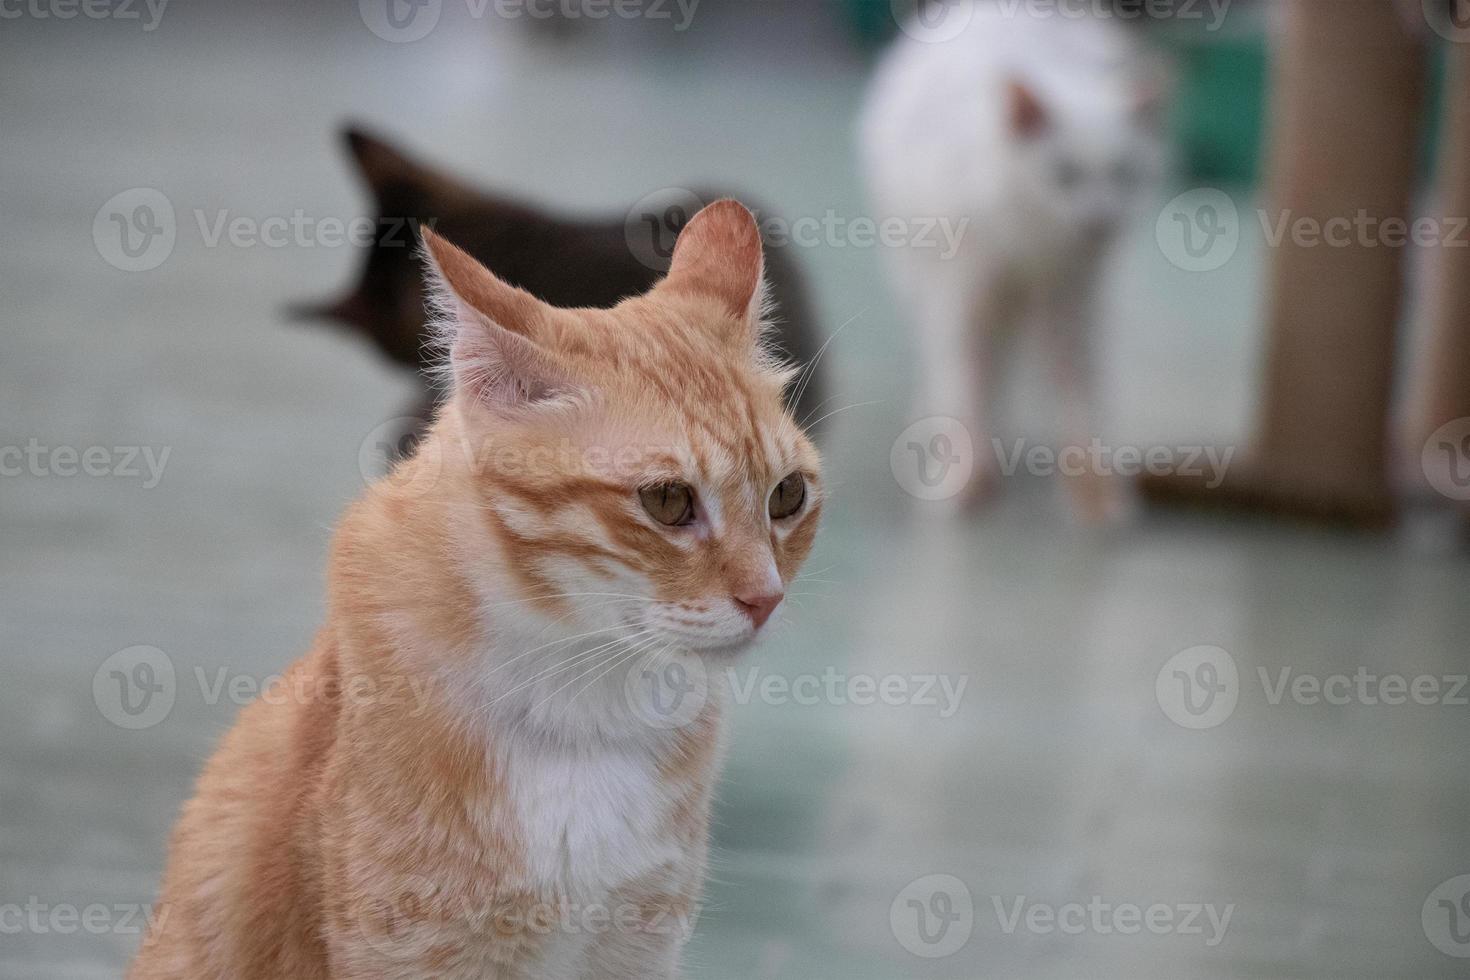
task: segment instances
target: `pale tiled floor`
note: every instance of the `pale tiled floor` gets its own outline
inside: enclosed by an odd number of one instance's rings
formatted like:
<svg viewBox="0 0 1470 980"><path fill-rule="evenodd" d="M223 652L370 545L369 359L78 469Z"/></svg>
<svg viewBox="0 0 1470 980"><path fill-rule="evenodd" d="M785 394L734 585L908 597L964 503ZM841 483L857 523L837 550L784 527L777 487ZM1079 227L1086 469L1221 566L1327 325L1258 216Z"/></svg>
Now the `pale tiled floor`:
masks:
<svg viewBox="0 0 1470 980"><path fill-rule="evenodd" d="M335 514L359 490L358 446L379 421L397 415L408 387L364 351L333 335L286 324L281 305L344 282L355 259L345 248L206 248L193 214L355 216L364 208L328 134L346 116L377 122L481 178L574 206L617 204L667 185L724 183L748 189L788 214L861 213L847 134L863 65L815 39L814 18L786 16L757 53L713 43L733 19L711 3L693 32L564 52L512 49L503 23L445 23L416 44L386 44L364 30L353 9L177 4L152 33L126 22L12 20L0 30L0 213L4 218L0 444L170 447L164 479L6 476L0 494L0 978L116 976L137 939L116 911L99 934L21 927L7 906L151 902L171 818L234 705L207 702L193 671L264 677L299 653L320 617L322 555ZM806 259L830 327L849 321L831 355L842 403L880 402L839 415L829 457L839 493L791 623L747 667L782 674L936 674L967 679L960 707L742 704L718 814L711 902L689 951L690 976L714 978L1424 978L1467 975L1429 941L1449 934L1432 890L1470 868L1470 707L1270 704L1257 672L1455 674L1470 670L1467 563L1375 540L1164 517L1105 536L1070 530L1048 484L1019 479L998 511L960 527L917 521L889 472L889 446L905 423L906 345L869 250L814 249ZM1127 248L1106 332L1109 417L1120 444L1238 438L1245 427L1255 341L1250 251L1216 274L1189 277L1162 261L1145 220ZM1234 907L1222 943L1197 935L1065 934L1004 925L1016 903L1057 905L1097 902ZM92 216L111 195L137 185L161 189L179 214L178 247L162 268L130 275L105 265L91 242ZM92 676L109 654L142 643L167 652L181 681L168 719L141 732L112 726L94 706ZM1220 727L1192 732L1167 720L1154 681L1172 654L1204 643L1225 648L1240 670L1240 705ZM936 873L963 881L975 908L969 941L945 959L912 956L899 937L925 953L906 885ZM1044 389L1020 397L1024 426L1044 427ZM742 19L782 15L761 4Z"/></svg>

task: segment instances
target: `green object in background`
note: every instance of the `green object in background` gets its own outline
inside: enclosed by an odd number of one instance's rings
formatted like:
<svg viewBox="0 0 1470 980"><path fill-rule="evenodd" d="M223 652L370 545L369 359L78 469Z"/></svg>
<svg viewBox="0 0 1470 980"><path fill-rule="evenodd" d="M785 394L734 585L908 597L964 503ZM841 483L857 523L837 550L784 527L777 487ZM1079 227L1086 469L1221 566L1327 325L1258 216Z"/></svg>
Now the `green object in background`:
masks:
<svg viewBox="0 0 1470 980"><path fill-rule="evenodd" d="M858 38L866 45L876 47L888 39L895 31L896 25L892 6L888 0L838 0L846 11L846 16Z"/></svg>
<svg viewBox="0 0 1470 980"><path fill-rule="evenodd" d="M1177 51L1180 88L1175 106L1174 137L1179 148L1181 167L1191 180L1243 185L1253 183L1258 177L1265 118L1268 66L1267 46L1259 39L1235 39L1216 42L1191 44Z"/></svg>
<svg viewBox="0 0 1470 980"><path fill-rule="evenodd" d="M1252 186L1259 180L1266 132L1270 59L1266 39L1255 36L1184 43L1174 47L1180 74L1173 126L1182 172L1192 182ZM1445 74L1444 50L1437 46L1433 57L1426 112L1422 170L1426 174L1432 172L1438 141Z"/></svg>

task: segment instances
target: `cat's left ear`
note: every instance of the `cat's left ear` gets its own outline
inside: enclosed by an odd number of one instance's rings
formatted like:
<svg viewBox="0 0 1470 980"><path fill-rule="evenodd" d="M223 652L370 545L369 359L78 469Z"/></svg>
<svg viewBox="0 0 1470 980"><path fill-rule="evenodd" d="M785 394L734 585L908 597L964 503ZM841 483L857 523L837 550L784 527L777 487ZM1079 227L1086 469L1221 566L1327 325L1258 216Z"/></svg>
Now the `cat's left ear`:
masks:
<svg viewBox="0 0 1470 980"><path fill-rule="evenodd" d="M1049 126L1049 115L1040 98L1029 85L1017 78L1011 78L1006 85L1007 117L1012 134L1022 139L1032 139L1041 135Z"/></svg>
<svg viewBox="0 0 1470 980"><path fill-rule="evenodd" d="M738 201L727 199L712 204L698 212L681 231L676 242L669 273L661 287L671 291L698 294L716 300L725 311L743 324L752 343L758 337L763 291L764 260L762 240L754 215Z"/></svg>

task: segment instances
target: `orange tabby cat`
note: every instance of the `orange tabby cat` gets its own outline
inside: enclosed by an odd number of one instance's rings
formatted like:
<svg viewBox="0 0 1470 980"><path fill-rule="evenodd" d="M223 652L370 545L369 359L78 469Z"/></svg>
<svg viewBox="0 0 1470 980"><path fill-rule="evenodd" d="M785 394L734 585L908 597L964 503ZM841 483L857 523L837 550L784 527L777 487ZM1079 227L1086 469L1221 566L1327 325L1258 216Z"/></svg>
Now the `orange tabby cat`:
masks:
<svg viewBox="0 0 1470 980"><path fill-rule="evenodd" d="M818 454L781 404L792 373L761 347L762 251L753 216L729 200L704 210L682 232L667 279L611 310L559 310L501 282L456 247L425 231L443 323L453 393L419 450L347 512L331 551L328 619L311 652L289 670L279 694L249 706L208 765L176 829L160 901L168 912L143 944L132 978L647 978L675 976L702 889L710 799L719 757L724 664L761 631L812 545L822 501Z"/></svg>

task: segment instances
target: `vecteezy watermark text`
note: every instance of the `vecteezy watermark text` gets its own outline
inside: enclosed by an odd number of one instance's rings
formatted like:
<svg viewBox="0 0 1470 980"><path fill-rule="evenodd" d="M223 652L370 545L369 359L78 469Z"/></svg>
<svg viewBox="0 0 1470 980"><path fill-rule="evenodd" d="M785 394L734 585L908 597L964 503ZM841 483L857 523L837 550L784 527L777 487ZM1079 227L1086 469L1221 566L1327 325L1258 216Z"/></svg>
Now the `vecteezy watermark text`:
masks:
<svg viewBox="0 0 1470 980"><path fill-rule="evenodd" d="M422 437L430 422L419 416L399 416L379 424L364 437L358 449L359 472L367 484L384 478L404 492L423 493L436 484L448 464L464 465L474 476L523 481L585 477L626 482L640 477L649 459L679 457L678 447L660 444L578 445L565 438L554 445L526 445L504 441L498 432L473 439L466 434L456 441L424 441ZM398 465L412 457L411 465Z"/></svg>
<svg viewBox="0 0 1470 980"><path fill-rule="evenodd" d="M1209 490L1222 485L1238 449L1232 446L1111 445L1094 436L1086 444L1074 443L1057 448L1044 444L1033 444L1022 438L1008 441L992 437L989 458L979 458L969 429L959 420L946 416L928 416L906 427L890 446L890 469L902 490L921 500L936 501L952 498L964 491L976 471L990 476L1013 477L1023 472L1032 476L1077 478L1087 476L1132 478L1143 475L1199 478Z"/></svg>
<svg viewBox="0 0 1470 980"><path fill-rule="evenodd" d="M1288 209L1276 211L1260 208L1254 212L1264 247L1274 250L1289 246L1301 249L1376 249L1431 248L1460 249L1470 247L1470 216L1379 215L1362 208L1350 214L1307 215ZM1175 266L1189 272L1210 272L1223 268L1236 254L1250 224L1229 195L1218 188L1192 188L1171 200L1160 213L1156 225L1156 241L1164 256Z"/></svg>
<svg viewBox="0 0 1470 980"><path fill-rule="evenodd" d="M1059 905L1030 901L1024 895L1007 897L992 896L992 903L1001 931L1008 936L1020 931L1036 935L1137 935L1144 932L1159 936L1172 935L1203 937L1206 948L1214 948L1224 940L1235 910L1233 903L1219 907L1212 903L1153 903L1146 905L1128 902L1115 903L1095 894L1083 901L1066 902Z"/></svg>
<svg viewBox="0 0 1470 980"><path fill-rule="evenodd" d="M193 682L194 695L210 708L223 703L239 708L258 700L271 704L302 704L328 702L347 705L401 706L408 717L419 717L429 709L434 687L429 677L410 674L356 674L324 675L295 670L261 676L235 671L223 665L209 670L197 665L183 677ZM156 646L138 645L113 653L95 670L92 681L94 702L100 714L115 726L130 730L146 730L168 718L180 694L188 692L170 656Z"/></svg>
<svg viewBox="0 0 1470 980"><path fill-rule="evenodd" d="M1354 705L1372 708L1400 706L1470 708L1470 674L1379 672L1362 664L1349 671L1337 671L1324 675L1287 666L1271 667L1257 666L1254 671L1243 675L1233 655L1219 646L1196 646L1174 655L1160 668L1155 681L1156 698L1166 717L1182 727L1199 730L1218 727L1230 719L1243 695L1255 692L1269 708L1283 705L1344 707ZM1242 677L1255 679L1258 689L1246 684Z"/></svg>
<svg viewBox="0 0 1470 980"><path fill-rule="evenodd" d="M1023 16L1034 18L1054 17L1073 20L1170 21L1204 21L1205 31L1216 31L1223 25L1234 0L997 0L1001 9L1008 17Z"/></svg>
<svg viewBox="0 0 1470 980"><path fill-rule="evenodd" d="M718 686L734 704L745 705L754 702L772 706L918 709L948 720L958 711L969 681L969 676L928 673L878 675L865 673L849 674L829 666L822 671L788 675L764 671L759 667L710 669L698 655L675 653L653 665L641 665L629 671L625 681L625 696L632 713L651 727L665 729L685 727L700 718L713 686Z"/></svg>
<svg viewBox="0 0 1470 980"><path fill-rule="evenodd" d="M153 489L161 481L172 447L134 446L99 446L45 445L32 436L24 445L0 445L0 477L72 477L142 479L143 489Z"/></svg>
<svg viewBox="0 0 1470 980"><path fill-rule="evenodd" d="M1025 895L990 895L990 902L1001 935L1124 936L1142 935L1199 937L1207 948L1215 948L1225 941L1236 907L1234 903L1222 905L1205 902L1147 902L1115 901L1101 895L1058 903L1040 902ZM977 923L974 897L965 882L950 874L928 874L909 883L897 894L890 906L890 928L896 940L906 951L923 958L942 958L956 953L967 944Z"/></svg>
<svg viewBox="0 0 1470 980"><path fill-rule="evenodd" d="M161 929L169 911L168 905L153 906L139 903L92 903L80 906L67 902L49 903L32 894L22 903L0 903L0 935L70 935L80 933L92 935L138 935L150 928Z"/></svg>
<svg viewBox="0 0 1470 980"><path fill-rule="evenodd" d="M778 706L790 704L801 706L827 705L864 707L878 705L893 707L906 706L935 709L939 718L948 719L958 710L969 680L968 675L928 674L899 675L845 674L829 666L821 674L807 673L790 676L767 672L755 665L742 672L728 667L728 677L735 702L742 705L757 700L764 704Z"/></svg>
<svg viewBox="0 0 1470 980"><path fill-rule="evenodd" d="M79 18L95 21L107 20L128 21L140 21L143 32L151 32L158 27L170 0L0 0L0 20L25 19L70 21Z"/></svg>
<svg viewBox="0 0 1470 980"><path fill-rule="evenodd" d="M356 922L361 940L386 958L416 957L439 936L460 941L466 936L503 939L520 936L600 936L614 934L645 936L675 936L687 941L692 936L699 909L693 902L674 896L655 901L592 902L528 900L518 901L513 898L486 898L462 892L451 892L425 877L410 874L398 882L391 894L366 896L348 906L348 912Z"/></svg>
<svg viewBox="0 0 1470 980"><path fill-rule="evenodd" d="M157 188L134 187L114 195L99 208L93 218L93 243L99 255L111 266L127 272L141 272L158 268L171 256L181 232L193 228L204 248L257 249L367 247L416 248L420 223L432 228L435 222L403 216L314 215L299 207L286 214L246 215L227 208L194 208L189 211L192 221L181 228L173 202Z"/></svg>
<svg viewBox="0 0 1470 980"><path fill-rule="evenodd" d="M1068 445L1058 450L1046 445L1028 445L1025 439L1015 439L1008 448L1000 438L991 440L1002 476L1011 477L1023 470L1030 475L1046 477L1058 474L1065 477L1098 476L1136 477L1146 473L1155 476L1175 475L1203 479L1207 490L1221 486L1237 447L1193 446L1168 447L1110 446L1095 437L1086 445Z"/></svg>
<svg viewBox="0 0 1470 980"><path fill-rule="evenodd" d="M464 14L475 21L491 17L506 20L604 21L608 20L668 22L675 33L682 33L690 27L701 0L464 0ZM359 0L359 13L364 23L372 33L384 40L395 43L410 43L424 38L434 30L445 10L445 0Z"/></svg>
<svg viewBox="0 0 1470 980"><path fill-rule="evenodd" d="M830 207L820 215L784 215L757 211L754 217L767 248L829 248L838 249L907 248L937 251L939 259L948 260L957 255L970 224L970 218L945 216L895 216L845 215ZM710 202L686 188L665 188L646 195L629 210L625 220L625 238L630 251L644 265L663 272L668 269L678 235L688 221Z"/></svg>
<svg viewBox="0 0 1470 980"><path fill-rule="evenodd" d="M1204 31L1215 32L1223 25L1233 0L998 0L995 6L1006 17L1046 18L1139 21L1204 21ZM890 0L892 16L905 34L925 43L942 43L959 37L974 20L978 4L988 0Z"/></svg>

